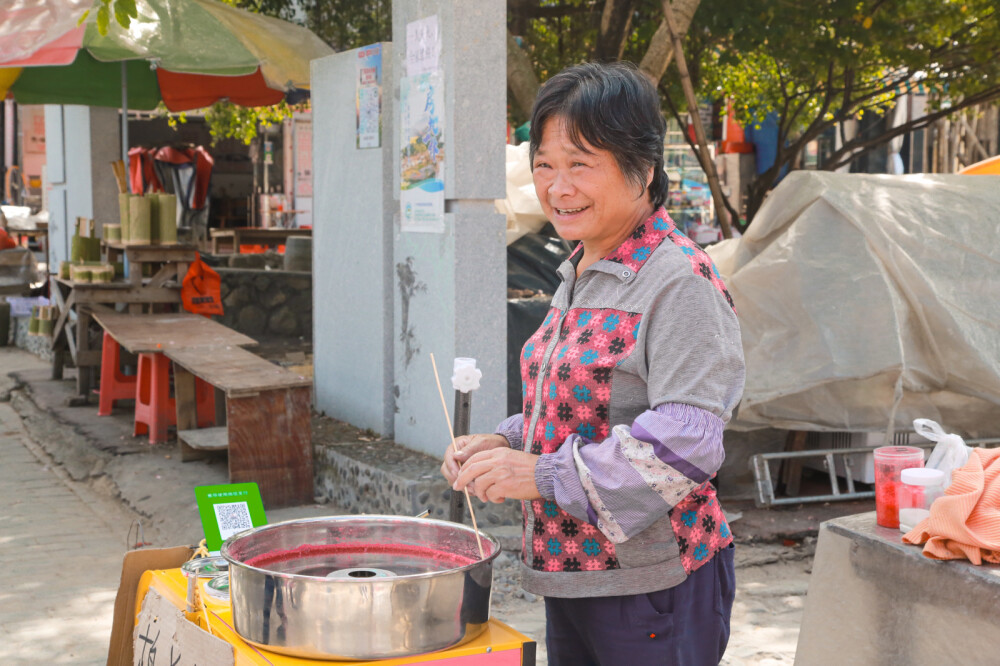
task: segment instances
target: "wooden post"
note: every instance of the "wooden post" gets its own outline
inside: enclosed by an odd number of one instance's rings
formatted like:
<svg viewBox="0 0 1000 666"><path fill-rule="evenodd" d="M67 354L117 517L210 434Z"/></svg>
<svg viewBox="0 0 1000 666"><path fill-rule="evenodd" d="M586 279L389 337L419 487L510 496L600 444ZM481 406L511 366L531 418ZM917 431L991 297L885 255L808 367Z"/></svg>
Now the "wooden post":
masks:
<svg viewBox="0 0 1000 666"><path fill-rule="evenodd" d="M666 25L673 45L674 55L682 85L691 116L702 164L705 170L708 181L717 212L724 238L733 238L727 210L719 181L717 170L708 150L707 138L697 110L697 101L683 51L682 37L678 33L672 12L670 0L663 0L662 4Z"/></svg>
<svg viewBox="0 0 1000 666"><path fill-rule="evenodd" d="M177 433L198 428L197 419L196 382L194 375L176 363L173 363L176 418ZM190 446L178 434L178 441L182 462L186 462L201 459L207 456L205 451L196 449Z"/></svg>

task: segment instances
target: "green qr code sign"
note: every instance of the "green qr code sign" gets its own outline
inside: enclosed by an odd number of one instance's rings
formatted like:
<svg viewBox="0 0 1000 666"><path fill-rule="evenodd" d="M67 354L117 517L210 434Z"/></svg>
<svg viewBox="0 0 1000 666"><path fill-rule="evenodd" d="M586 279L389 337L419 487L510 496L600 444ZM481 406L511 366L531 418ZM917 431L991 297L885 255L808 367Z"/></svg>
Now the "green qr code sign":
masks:
<svg viewBox="0 0 1000 666"><path fill-rule="evenodd" d="M217 552L225 540L242 531L267 524L259 489L256 483L241 483L206 486L199 486L195 488L196 499L205 535L207 549L211 552Z"/></svg>

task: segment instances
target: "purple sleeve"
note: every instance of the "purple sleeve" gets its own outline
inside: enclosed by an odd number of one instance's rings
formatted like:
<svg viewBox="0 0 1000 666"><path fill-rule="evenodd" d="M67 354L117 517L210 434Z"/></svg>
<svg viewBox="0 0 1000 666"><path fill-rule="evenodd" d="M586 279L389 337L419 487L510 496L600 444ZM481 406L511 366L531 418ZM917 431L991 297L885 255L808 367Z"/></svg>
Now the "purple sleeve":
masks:
<svg viewBox="0 0 1000 666"><path fill-rule="evenodd" d="M494 433L505 437L508 441L510 448L516 450L523 450L523 442L524 418L522 412L509 417L499 424Z"/></svg>
<svg viewBox="0 0 1000 666"><path fill-rule="evenodd" d="M595 525L613 542L620 543L640 533L717 472L724 459L722 439L724 423L720 417L700 408L678 403L667 403L642 413L631 426L619 425L614 427L610 436L602 442L592 442L577 435L571 435L555 453L542 455L536 467L535 481L541 495L572 515Z"/></svg>

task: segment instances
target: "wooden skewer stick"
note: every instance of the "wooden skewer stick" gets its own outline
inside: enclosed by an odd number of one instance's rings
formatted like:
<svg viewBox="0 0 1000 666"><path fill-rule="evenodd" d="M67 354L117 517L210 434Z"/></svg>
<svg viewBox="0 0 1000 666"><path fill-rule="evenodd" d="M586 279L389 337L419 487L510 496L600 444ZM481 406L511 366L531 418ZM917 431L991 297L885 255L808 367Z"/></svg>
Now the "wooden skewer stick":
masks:
<svg viewBox="0 0 1000 666"><path fill-rule="evenodd" d="M430 353L430 358L434 370L435 380L444 411L449 434L454 452L458 452L453 431L451 419L443 393L433 353ZM467 486L464 490L465 497L470 513L481 559L485 559L485 556L472 503L470 498Z"/></svg>

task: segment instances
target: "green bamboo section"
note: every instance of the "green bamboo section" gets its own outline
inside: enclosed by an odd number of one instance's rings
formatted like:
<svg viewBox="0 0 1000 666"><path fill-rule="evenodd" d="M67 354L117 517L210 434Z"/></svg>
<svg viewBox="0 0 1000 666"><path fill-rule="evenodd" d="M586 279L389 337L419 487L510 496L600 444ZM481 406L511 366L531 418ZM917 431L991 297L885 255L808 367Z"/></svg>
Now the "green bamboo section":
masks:
<svg viewBox="0 0 1000 666"><path fill-rule="evenodd" d="M129 242L133 244L150 244L152 240L151 231L151 201L150 197L142 196L135 196L130 199L129 236Z"/></svg>

